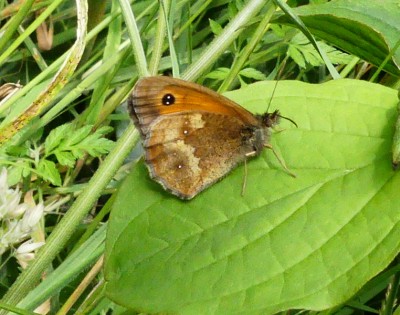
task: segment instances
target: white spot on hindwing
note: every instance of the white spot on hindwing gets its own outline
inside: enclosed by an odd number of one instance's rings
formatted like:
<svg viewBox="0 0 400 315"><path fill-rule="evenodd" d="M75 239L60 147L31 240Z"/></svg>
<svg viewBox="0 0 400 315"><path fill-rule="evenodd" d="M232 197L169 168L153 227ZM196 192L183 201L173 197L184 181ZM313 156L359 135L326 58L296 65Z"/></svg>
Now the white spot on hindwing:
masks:
<svg viewBox="0 0 400 315"><path fill-rule="evenodd" d="M183 140L177 140L179 141L169 143L165 143L164 146L165 152L173 152L170 159L174 160L176 169L181 171L187 172L191 172L193 176L197 176L200 174L201 170L199 166L200 158L196 157L194 153L195 152L195 148L189 145L185 144Z"/></svg>

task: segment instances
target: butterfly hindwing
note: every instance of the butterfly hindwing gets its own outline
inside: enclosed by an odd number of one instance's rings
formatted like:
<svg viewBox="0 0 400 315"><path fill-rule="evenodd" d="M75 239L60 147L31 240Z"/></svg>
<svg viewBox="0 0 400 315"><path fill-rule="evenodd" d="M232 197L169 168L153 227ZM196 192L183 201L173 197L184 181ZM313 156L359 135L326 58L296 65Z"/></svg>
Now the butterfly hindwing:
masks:
<svg viewBox="0 0 400 315"><path fill-rule="evenodd" d="M243 161L248 153L254 150L252 146L243 141L247 132L250 136L251 131L234 117L221 115L194 112L185 114L167 115L155 121L150 127L150 131L144 142L146 162L149 167L151 177L160 183L168 190L184 199L189 199L221 178L239 163Z"/></svg>

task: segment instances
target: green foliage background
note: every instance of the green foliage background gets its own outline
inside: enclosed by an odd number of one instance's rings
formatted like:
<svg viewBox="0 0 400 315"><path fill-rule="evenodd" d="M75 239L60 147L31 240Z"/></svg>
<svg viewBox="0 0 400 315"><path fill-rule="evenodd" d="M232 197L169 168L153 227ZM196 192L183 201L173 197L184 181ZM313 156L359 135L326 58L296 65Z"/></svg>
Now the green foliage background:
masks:
<svg viewBox="0 0 400 315"><path fill-rule="evenodd" d="M27 269L18 272L12 247L1 259L0 313L30 311L51 298L51 312L81 314L140 312L158 312L182 314L268 314L295 308L348 314L359 310L385 314L395 313L399 282L397 257L399 245L398 173L392 169L392 144L396 151L399 137L396 130L399 76L398 1L315 0L311 1L160 1L28 0L12 2L0 1L0 83L18 83L23 86L0 103L0 167L7 167L10 187L19 187L24 195L30 190L36 202L43 201L48 212L40 227L46 242ZM298 129L284 119L271 139L271 144L298 178L293 179L283 169L270 150L248 162L247 189L241 197L244 168L239 167L221 181L189 202L179 201L149 179L147 170L135 154L129 163L126 159L140 138L125 110L120 107L141 75L172 74L210 87L226 95L255 113L276 109L297 123ZM55 25L51 51L40 51L34 32L44 23ZM105 276L101 269L103 252L105 256Z"/></svg>

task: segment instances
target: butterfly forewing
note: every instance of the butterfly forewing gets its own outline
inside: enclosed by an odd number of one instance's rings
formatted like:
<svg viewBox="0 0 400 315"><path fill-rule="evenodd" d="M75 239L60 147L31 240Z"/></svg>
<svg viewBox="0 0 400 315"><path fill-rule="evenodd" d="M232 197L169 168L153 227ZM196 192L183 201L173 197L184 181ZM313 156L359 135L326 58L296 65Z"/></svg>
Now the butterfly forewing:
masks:
<svg viewBox="0 0 400 315"><path fill-rule="evenodd" d="M190 82L185 81L168 77L146 77L139 80L131 97L128 103L131 115L136 125L144 136L149 130L149 125L160 116L178 113L193 112L206 112L236 117L247 125L258 125L257 119L249 112L232 101L211 90ZM163 100L166 95L172 95L174 99L174 103L170 105L163 104Z"/></svg>

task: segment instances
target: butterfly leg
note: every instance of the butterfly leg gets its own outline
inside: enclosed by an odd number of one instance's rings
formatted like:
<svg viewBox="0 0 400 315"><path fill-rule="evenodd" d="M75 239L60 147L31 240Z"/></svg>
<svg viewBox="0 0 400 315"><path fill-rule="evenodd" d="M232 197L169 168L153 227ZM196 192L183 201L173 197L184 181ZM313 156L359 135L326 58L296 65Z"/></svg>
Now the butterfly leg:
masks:
<svg viewBox="0 0 400 315"><path fill-rule="evenodd" d="M242 186L241 196L244 196L245 191L247 183L247 173L248 175L247 168L247 159L245 159L244 162L244 176Z"/></svg>
<svg viewBox="0 0 400 315"><path fill-rule="evenodd" d="M275 133L279 133L286 130L285 128L281 128L277 126L273 127L274 134Z"/></svg>
<svg viewBox="0 0 400 315"><path fill-rule="evenodd" d="M253 157L257 155L257 151L253 150L255 151L247 152L245 155L245 157Z"/></svg>
<svg viewBox="0 0 400 315"><path fill-rule="evenodd" d="M271 144L265 144L264 146L272 151L275 156L276 157L278 161L286 171L289 175L295 178L296 178L296 175L292 172L289 170L284 161L277 153L274 148L273 148Z"/></svg>
<svg viewBox="0 0 400 315"><path fill-rule="evenodd" d="M247 173L248 175L247 168L247 158L249 157L253 157L257 155L257 152L255 151L250 151L252 152L248 152L245 154L244 165L244 175L242 187L241 196L243 196L244 195L247 183Z"/></svg>

